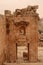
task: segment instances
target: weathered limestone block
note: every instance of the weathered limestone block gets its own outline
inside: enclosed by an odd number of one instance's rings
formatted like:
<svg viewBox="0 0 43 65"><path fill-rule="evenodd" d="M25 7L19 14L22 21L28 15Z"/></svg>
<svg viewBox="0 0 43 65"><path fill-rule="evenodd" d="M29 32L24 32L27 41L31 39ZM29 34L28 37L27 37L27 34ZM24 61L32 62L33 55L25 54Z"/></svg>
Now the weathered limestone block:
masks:
<svg viewBox="0 0 43 65"><path fill-rule="evenodd" d="M9 10L5 10L5 12L4 12L6 16L7 16L11 15L11 11Z"/></svg>
<svg viewBox="0 0 43 65"><path fill-rule="evenodd" d="M21 9L16 9L15 13L14 11L14 16L29 16L31 14L36 14L36 10L38 9L38 5L36 6L28 6L27 8Z"/></svg>

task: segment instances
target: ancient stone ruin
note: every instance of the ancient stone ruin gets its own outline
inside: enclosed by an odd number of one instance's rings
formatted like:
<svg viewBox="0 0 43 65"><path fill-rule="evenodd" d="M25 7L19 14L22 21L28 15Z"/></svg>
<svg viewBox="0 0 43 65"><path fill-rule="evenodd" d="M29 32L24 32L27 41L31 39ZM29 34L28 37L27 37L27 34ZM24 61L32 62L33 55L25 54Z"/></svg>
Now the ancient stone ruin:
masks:
<svg viewBox="0 0 43 65"><path fill-rule="evenodd" d="M37 62L38 60L38 43L39 39L38 34L38 26L39 16L37 12L36 11L38 8L38 6L28 6L27 8L21 9L16 9L16 11L12 14L11 15L11 11L7 10L5 10L5 14L4 15L0 15L0 65L5 62L9 62L7 63L12 62L16 62L17 58L17 47L18 45L22 46L20 45L24 45L28 48L28 52L27 55L28 61L33 62Z"/></svg>

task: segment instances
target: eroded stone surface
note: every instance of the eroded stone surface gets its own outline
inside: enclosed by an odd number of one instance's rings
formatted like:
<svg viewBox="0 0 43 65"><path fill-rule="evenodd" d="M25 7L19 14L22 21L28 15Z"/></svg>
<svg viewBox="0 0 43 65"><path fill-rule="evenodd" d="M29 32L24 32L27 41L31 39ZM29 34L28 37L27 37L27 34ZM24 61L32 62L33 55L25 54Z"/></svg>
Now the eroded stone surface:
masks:
<svg viewBox="0 0 43 65"><path fill-rule="evenodd" d="M3 48L0 52L4 50L4 53L0 55L1 58L3 58L2 60L0 59L1 60L0 63L3 63L4 58L5 58L5 60L6 62L15 62L17 58L17 45L26 45L28 47L28 61L35 62L38 60L38 40L39 40L39 37L38 37L38 21L39 21L39 17L36 11L37 10L38 6L29 6L27 8L24 8L24 9L18 9L14 12L14 14L11 14L11 11L8 11L8 10L5 11L5 15L4 15L4 18L2 18L2 23L0 18L0 25L2 26L0 27L0 46L2 47L0 49ZM3 56L1 57L1 55ZM1 46L2 43L2 46ZM1 31L3 31L1 32ZM3 54L5 54L3 55ZM5 57L3 58L3 57ZM3 45L4 44L4 45ZM4 47L4 48L3 47Z"/></svg>

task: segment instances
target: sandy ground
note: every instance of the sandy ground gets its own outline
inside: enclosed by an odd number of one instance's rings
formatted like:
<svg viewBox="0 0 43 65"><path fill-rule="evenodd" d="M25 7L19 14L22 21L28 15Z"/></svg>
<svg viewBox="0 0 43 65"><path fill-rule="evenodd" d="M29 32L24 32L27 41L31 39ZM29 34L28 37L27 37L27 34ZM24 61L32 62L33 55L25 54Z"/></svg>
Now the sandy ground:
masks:
<svg viewBox="0 0 43 65"><path fill-rule="evenodd" d="M42 63L43 61L43 47L38 47L38 58Z"/></svg>
<svg viewBox="0 0 43 65"><path fill-rule="evenodd" d="M27 53L27 48L25 47L18 47L18 56L19 58L18 62L14 63L6 63L8 64L4 63L6 65L43 65L43 47L38 47L38 58L40 61L41 62L34 63L24 62L23 59L19 59L21 58L22 58L23 52L26 51ZM20 51L21 49L21 53Z"/></svg>

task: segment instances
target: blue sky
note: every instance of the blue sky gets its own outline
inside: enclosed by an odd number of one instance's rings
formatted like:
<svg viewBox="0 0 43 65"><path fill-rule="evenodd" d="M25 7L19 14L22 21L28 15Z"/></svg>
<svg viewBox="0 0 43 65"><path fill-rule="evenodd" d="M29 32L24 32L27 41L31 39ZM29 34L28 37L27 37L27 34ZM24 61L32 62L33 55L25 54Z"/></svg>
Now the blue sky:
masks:
<svg viewBox="0 0 43 65"><path fill-rule="evenodd" d="M16 10L14 9L20 8L24 8L28 6L29 5L39 5L39 8L37 12L39 13L40 17L43 17L43 0L0 0L0 15L2 13L3 15L5 9L6 10L11 10L12 12Z"/></svg>

